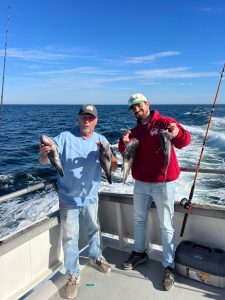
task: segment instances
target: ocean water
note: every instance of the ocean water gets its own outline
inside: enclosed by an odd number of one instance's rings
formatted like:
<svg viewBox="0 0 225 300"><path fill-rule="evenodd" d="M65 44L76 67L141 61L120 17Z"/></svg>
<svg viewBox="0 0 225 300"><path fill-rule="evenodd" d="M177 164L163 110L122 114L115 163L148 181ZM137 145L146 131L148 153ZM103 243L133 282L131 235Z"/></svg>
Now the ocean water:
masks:
<svg viewBox="0 0 225 300"><path fill-rule="evenodd" d="M5 105L3 109L3 118L0 124L0 196L10 193L37 183L56 178L56 173L51 165L40 165L38 161L39 145L39 138L42 133L53 137L60 132L74 127L77 123L77 115L80 105ZM10 234L42 218L58 209L58 199L55 191L49 189L35 192L15 199L6 203L0 203L0 238ZM211 105L159 105L150 107L156 109L163 115L171 116L183 125L191 133L192 141L188 147L176 151L180 165L184 167L196 167L198 162L211 110ZM120 162L123 160L117 150L118 139L126 130L135 126L135 121L126 105L121 106L115 105L98 105L99 121L96 127L96 131L106 136L114 149ZM225 170L225 105L217 105L214 113L201 163L201 168ZM225 175L205 174L198 173L193 202L198 203L225 205ZM102 177L101 190L106 191L132 194L133 186L133 181L130 175L125 185L122 184L122 174L120 168L113 175L113 183L109 186L103 173ZM176 200L180 201L184 197L188 198L195 174L193 173L182 172L178 183Z"/></svg>

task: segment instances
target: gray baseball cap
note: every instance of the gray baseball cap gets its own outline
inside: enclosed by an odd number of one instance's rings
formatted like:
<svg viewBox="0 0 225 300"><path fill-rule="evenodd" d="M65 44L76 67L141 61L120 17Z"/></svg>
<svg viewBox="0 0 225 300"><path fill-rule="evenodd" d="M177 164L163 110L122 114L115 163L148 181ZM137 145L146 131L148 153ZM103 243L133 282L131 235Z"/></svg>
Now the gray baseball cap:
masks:
<svg viewBox="0 0 225 300"><path fill-rule="evenodd" d="M94 116L96 118L98 117L97 110L95 106L91 104L86 104L84 105L80 108L79 115L86 114L90 114Z"/></svg>

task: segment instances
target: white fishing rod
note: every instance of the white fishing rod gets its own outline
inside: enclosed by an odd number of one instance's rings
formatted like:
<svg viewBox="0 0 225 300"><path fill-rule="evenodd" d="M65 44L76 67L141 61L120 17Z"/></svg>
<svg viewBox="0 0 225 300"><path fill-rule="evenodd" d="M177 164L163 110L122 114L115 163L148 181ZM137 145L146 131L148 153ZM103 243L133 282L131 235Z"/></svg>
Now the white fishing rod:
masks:
<svg viewBox="0 0 225 300"><path fill-rule="evenodd" d="M4 55L3 72L2 79L1 96L0 113L0 122L2 118L3 106L3 98L4 90L5 74L6 59L7 49L8 39L9 23L9 16L10 8L8 5L8 12L7 21L5 37L5 44Z"/></svg>

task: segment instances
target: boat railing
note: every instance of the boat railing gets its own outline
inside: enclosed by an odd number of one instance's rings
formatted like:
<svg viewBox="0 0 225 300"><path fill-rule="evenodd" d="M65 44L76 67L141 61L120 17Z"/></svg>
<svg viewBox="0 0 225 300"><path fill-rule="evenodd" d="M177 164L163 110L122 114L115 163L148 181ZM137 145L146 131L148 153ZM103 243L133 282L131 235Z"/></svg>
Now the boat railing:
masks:
<svg viewBox="0 0 225 300"><path fill-rule="evenodd" d="M42 182L32 185L29 186L20 190L10 193L7 194L0 197L0 203L2 202L6 202L11 200L17 197L33 192L43 188L51 187L55 189L56 189L56 180L54 179L55 180L46 181Z"/></svg>
<svg viewBox="0 0 225 300"><path fill-rule="evenodd" d="M51 187L55 189L56 190L57 188L55 179L53 179L53 180L41 182L27 187L23 189L17 191L1 196L0 197L0 203L9 201L15 198L38 190L44 188ZM200 168L198 172L201 173L216 174L221 175L225 175L225 170L219 169L208 169ZM190 173L196 172L196 168L192 167L181 167L181 171L184 172L192 172ZM119 164L118 163L118 167L120 167L123 165Z"/></svg>

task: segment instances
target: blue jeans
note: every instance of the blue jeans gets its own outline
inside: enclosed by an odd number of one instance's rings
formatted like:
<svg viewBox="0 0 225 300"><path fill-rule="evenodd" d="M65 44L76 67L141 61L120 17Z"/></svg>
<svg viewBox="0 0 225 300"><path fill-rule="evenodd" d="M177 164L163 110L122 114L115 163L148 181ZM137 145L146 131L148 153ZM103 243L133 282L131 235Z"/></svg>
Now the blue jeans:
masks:
<svg viewBox="0 0 225 300"><path fill-rule="evenodd" d="M154 202L157 208L157 212L159 219L161 231L162 238L163 254L163 261L162 263L164 267L174 267L174 230L173 226L174 206L176 187L177 182L150 183L141 182L136 180L134 186L134 240L135 238L134 246L134 250L138 252L145 252L146 234L146 228L147 220L149 212L152 202Z"/></svg>
<svg viewBox="0 0 225 300"><path fill-rule="evenodd" d="M85 224L87 226L89 243L89 257L93 260L97 260L102 256L100 234L100 228L98 220L98 200L96 202L87 206L74 208L68 208L60 207L60 218L62 234L62 243L64 254L64 263L66 270L66 274L76 275L80 275L79 260L79 250L78 246L79 232L79 214L82 213Z"/></svg>

